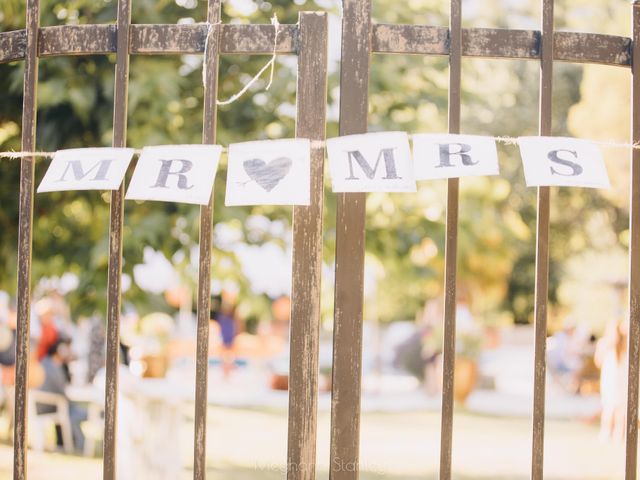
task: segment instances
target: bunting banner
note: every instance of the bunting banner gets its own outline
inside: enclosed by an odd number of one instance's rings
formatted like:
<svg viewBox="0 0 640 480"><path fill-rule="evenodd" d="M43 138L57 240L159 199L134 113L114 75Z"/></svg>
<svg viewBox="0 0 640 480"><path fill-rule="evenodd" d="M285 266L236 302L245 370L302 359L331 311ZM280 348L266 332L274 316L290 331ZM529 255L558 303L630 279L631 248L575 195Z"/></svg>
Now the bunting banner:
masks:
<svg viewBox="0 0 640 480"><path fill-rule="evenodd" d="M496 142L506 139L482 136L443 134L414 134L411 148L407 132L377 132L333 138L325 141L333 192L416 192L416 180L420 181L462 177L499 175L499 166ZM229 145L225 206L258 205L310 205L310 161L311 142L307 139L282 139L237 143ZM126 193L127 200L151 200L206 205L209 201L223 147L216 145L169 145L145 147L142 151ZM531 187L550 186L609 188L610 184L603 156L597 145L590 141L565 137L518 137L526 185ZM120 187L135 150L126 148L88 148L57 151L37 191L44 192L75 190L113 190Z"/></svg>

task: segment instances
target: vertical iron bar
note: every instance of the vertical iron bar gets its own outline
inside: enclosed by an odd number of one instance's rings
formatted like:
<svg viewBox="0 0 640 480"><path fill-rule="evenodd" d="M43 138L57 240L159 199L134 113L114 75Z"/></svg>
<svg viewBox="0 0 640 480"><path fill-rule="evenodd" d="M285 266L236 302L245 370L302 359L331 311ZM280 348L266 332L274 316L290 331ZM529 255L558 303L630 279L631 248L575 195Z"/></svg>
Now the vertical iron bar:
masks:
<svg viewBox="0 0 640 480"><path fill-rule="evenodd" d="M366 193L338 193L337 198L336 233L335 298L333 349L330 469L330 480L358 479L359 475L360 408L362 362L362 336ZM343 0L340 112L340 135L365 133L367 129L368 101L368 87L371 47L371 0Z"/></svg>
<svg viewBox="0 0 640 480"><path fill-rule="evenodd" d="M630 236L629 253L630 257L629 276L629 319L628 360L628 390L626 424L626 457L625 480L637 480L638 412L638 395L640 368L640 354L638 340L640 336L640 150L631 149L631 167ZM632 144L640 143L640 0L635 0L632 5L632 107L631 130Z"/></svg>
<svg viewBox="0 0 640 480"><path fill-rule="evenodd" d="M124 180L119 189L111 192L110 217L108 283L108 297L106 347L107 354L106 362L105 409L104 451L103 476L104 480L116 480L116 454L118 374L119 362L119 328L120 318L124 204ZM114 94L113 133L112 146L118 148L126 147L128 85L129 81L129 28L131 21L131 0L118 0L117 27L117 41Z"/></svg>
<svg viewBox="0 0 640 480"><path fill-rule="evenodd" d="M197 304L196 386L195 393L194 465L194 480L206 480L206 438L208 395L208 354L211 286L211 265L213 198L213 191L208 205L200 207L199 268ZM219 42L221 27L221 0L208 0L207 21L209 25L207 36L205 56L203 60L204 78L204 96L203 144L215 144L216 138L218 67Z"/></svg>
<svg viewBox="0 0 640 480"><path fill-rule="evenodd" d="M17 318L15 400L14 442L14 480L27 480L27 441L28 409L27 405L30 347L31 266L32 258L32 240L35 157L26 157L21 160L19 211ZM26 48L23 92L22 137L21 141L22 151L35 152L36 138L38 61L38 32L40 20L40 0L28 0L26 12Z"/></svg>
<svg viewBox="0 0 640 480"><path fill-rule="evenodd" d="M299 15L299 37L296 136L312 140L311 177L311 201L309 206L296 206L293 210L293 260L290 350L287 480L313 480L315 475L319 360L320 301L321 295L322 245L324 148L320 142L325 139L326 94L327 90L327 13L305 12Z"/></svg>
<svg viewBox="0 0 640 480"><path fill-rule="evenodd" d="M532 480L543 480L545 408L546 354L547 319L549 265L549 228L550 206L550 187L538 187L537 210L537 236L535 286L535 297L534 384L532 439L532 457L531 476ZM542 7L541 65L540 76L539 135L544 136L551 136L552 124L552 85L553 63L554 13L554 0L543 0Z"/></svg>
<svg viewBox="0 0 640 480"><path fill-rule="evenodd" d="M442 397L440 463L440 480L450 480L452 472L452 442L453 430L455 347L456 325L456 302L457 252L459 194L459 178L448 179L447 188L447 206L446 221L444 295L443 383ZM451 0L449 43L449 64L450 68L449 89L449 133L460 133L461 69L462 47L461 0Z"/></svg>

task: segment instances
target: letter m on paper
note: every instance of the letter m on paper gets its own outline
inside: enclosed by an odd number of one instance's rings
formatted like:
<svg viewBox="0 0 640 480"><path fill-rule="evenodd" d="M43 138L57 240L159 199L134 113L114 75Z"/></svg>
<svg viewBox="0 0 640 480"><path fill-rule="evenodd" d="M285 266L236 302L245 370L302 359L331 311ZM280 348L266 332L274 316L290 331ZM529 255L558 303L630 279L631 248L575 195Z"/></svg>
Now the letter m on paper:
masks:
<svg viewBox="0 0 640 480"><path fill-rule="evenodd" d="M44 192L78 190L114 190L120 187L134 153L134 149L118 148L87 148L81 149L60 150L56 153L37 191Z"/></svg>
<svg viewBox="0 0 640 480"><path fill-rule="evenodd" d="M354 174L354 159L368 179L374 179L382 158L384 159L384 166L387 175L381 178L386 179L401 179L402 177L398 176L396 169L395 161L393 152L394 148L386 148L381 150L372 169L372 167L359 150L349 151L347 152L349 164L349 175L345 180L356 180L360 179Z"/></svg>

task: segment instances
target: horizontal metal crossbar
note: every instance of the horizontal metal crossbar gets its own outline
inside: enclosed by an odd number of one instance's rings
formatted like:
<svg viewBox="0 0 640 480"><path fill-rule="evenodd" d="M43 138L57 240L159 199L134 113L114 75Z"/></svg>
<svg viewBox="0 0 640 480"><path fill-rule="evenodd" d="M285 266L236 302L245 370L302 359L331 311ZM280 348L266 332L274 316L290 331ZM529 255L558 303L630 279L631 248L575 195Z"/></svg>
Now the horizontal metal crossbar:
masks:
<svg viewBox="0 0 640 480"><path fill-rule="evenodd" d="M631 38L600 34L572 32L554 32L554 60L569 62L602 64L628 67L631 63ZM116 52L116 25L82 25L70 26L41 27L39 31L38 53L39 57L74 55L108 54ZM469 57L526 59L540 59L541 31L480 28L463 29L462 55ZM420 54L425 55L449 55L449 28L436 26L375 24L372 33L372 53ZM131 26L130 54L195 54L203 52L208 28L206 24L167 25L151 25L140 24ZM221 54L272 54L275 30L272 25L226 25L222 27ZM26 30L17 30L0 33L0 63L24 59L26 47ZM297 53L298 48L298 25L279 25L276 53L283 54Z"/></svg>
<svg viewBox="0 0 640 480"><path fill-rule="evenodd" d="M116 25L81 25L79 26L63 26L43 27L39 29L38 50L38 57L107 54L116 53ZM149 25L143 24L131 25L130 54L152 54L157 55L203 53L208 29L208 24L201 24L179 25ZM274 42L275 29L273 25L227 25L222 25L221 54L273 54ZM0 63L4 63L24 59L26 48L26 30L17 30L9 32L0 33ZM279 25L276 53L283 54L298 53L298 25Z"/></svg>
<svg viewBox="0 0 640 480"><path fill-rule="evenodd" d="M579 63L588 63L629 66L631 62L631 38L589 33L565 32L554 32L554 60ZM472 28L462 30L462 55L472 57L508 58L519 59L540 59L541 31L480 28ZM396 25L378 24L373 27L372 51L376 53L443 55L449 55L449 28L417 25Z"/></svg>

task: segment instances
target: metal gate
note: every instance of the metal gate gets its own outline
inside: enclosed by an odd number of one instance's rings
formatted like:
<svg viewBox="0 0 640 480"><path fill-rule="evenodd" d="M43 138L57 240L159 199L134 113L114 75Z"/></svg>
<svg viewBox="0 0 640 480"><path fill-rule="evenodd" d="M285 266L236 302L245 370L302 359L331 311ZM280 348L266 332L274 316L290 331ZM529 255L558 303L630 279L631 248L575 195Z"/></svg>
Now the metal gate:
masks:
<svg viewBox="0 0 640 480"><path fill-rule="evenodd" d="M38 57L116 53L113 147L125 147L129 55L204 53L205 78L203 143L215 143L218 57L224 54L270 54L273 43L276 53L299 55L296 136L312 139L312 194L310 207L294 207L294 232L287 479L315 479L323 192L323 173L327 62L327 21L324 13L302 13L297 25L281 25L277 32L271 25L232 25L220 23L220 0L209 0L207 23L190 25L131 25L131 0L118 0L117 25L39 27L39 0L27 0L26 30L0 33L0 62L25 61L22 133L22 151L33 152L35 144ZM451 0L450 26L372 24L370 0L343 0L340 125L340 135L367 132L369 66L372 54L444 55L449 57L449 132L460 132L461 60L463 56L535 60L540 62L539 134L551 135L552 75L554 61L602 64L630 68L632 83L632 143L640 142L640 0L633 1L633 38L585 33L554 32L554 0L542 0L542 23L540 31L478 28L461 28L461 0ZM331 430L331 480L358 479L360 425L365 216L366 193L337 193L336 268ZM18 314L14 449L14 479L27 479L27 378L29 339L31 251L35 156L21 159L18 279ZM538 188L535 297L535 344L531 479L543 479L547 311L548 296L550 187ZM107 328L107 369L105 406L104 479L115 480L118 351L122 260L123 187L111 195ZM633 148L631 162L629 307L630 311L628 401L626 427L626 480L637 479L639 345L640 327L640 150ZM453 392L459 180L449 179L447 198L445 263L444 358L440 464L440 479L452 479ZM213 203L201 208L195 424L194 479L204 480L206 471L207 364Z"/></svg>

